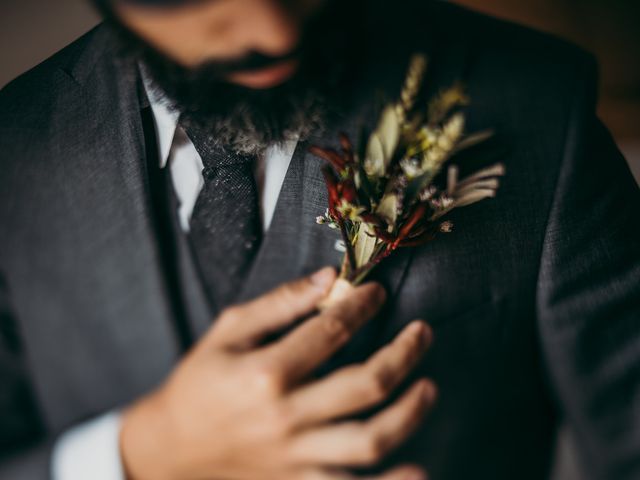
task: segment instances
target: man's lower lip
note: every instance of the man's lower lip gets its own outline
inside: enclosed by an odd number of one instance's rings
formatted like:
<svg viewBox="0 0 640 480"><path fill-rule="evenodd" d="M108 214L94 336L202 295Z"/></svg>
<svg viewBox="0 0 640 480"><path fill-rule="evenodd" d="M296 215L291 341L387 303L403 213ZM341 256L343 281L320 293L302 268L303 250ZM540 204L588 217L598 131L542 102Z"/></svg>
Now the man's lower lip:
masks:
<svg viewBox="0 0 640 480"><path fill-rule="evenodd" d="M237 72L229 75L228 80L233 83L248 87L257 89L274 87L282 83L291 77L297 69L298 65L298 60L290 60L276 64L273 66L258 70L252 71Z"/></svg>

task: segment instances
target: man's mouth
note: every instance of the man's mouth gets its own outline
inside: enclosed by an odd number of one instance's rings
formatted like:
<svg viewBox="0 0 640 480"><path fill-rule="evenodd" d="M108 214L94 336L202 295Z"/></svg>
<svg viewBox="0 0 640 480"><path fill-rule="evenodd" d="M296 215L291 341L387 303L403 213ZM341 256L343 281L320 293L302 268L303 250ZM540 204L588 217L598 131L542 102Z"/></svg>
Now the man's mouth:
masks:
<svg viewBox="0 0 640 480"><path fill-rule="evenodd" d="M232 73L227 76L227 81L249 88L256 89L265 89L274 87L283 83L294 75L297 70L300 62L294 58L290 58L263 68L239 71Z"/></svg>

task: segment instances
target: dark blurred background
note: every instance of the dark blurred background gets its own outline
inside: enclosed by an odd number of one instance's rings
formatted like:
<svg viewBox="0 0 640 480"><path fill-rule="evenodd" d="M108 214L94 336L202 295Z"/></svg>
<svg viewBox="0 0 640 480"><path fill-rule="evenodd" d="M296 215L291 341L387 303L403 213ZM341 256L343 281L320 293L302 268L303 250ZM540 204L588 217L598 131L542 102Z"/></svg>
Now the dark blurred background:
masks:
<svg viewBox="0 0 640 480"><path fill-rule="evenodd" d="M500 17L516 21L567 38L594 53L598 58L601 68L601 85L599 111L601 117L612 131L620 147L629 161L637 180L640 178L640 0L458 0L457 3ZM87 0L0 0L0 87L24 71L43 60L95 25L99 19ZM559 449L556 476L557 480L578 480L582 477L574 457L570 436L563 431Z"/></svg>

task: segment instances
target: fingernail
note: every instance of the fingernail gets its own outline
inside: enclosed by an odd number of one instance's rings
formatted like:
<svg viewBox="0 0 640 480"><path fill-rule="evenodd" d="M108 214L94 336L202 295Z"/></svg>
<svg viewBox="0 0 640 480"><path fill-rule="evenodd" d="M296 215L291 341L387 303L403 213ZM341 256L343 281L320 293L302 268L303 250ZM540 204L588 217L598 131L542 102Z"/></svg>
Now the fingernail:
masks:
<svg viewBox="0 0 640 480"><path fill-rule="evenodd" d="M426 347L430 346L433 340L433 331L431 327L427 324L423 322L422 323L422 331L421 329L422 340L425 346Z"/></svg>
<svg viewBox="0 0 640 480"><path fill-rule="evenodd" d="M416 320L411 323L409 327L411 334L419 338L422 344L426 347L430 343L431 335L431 331L427 324L420 320Z"/></svg>
<svg viewBox="0 0 640 480"><path fill-rule="evenodd" d="M331 285L335 278L335 270L330 267L325 267L311 275L310 280L312 284L317 286L324 290L328 288Z"/></svg>
<svg viewBox="0 0 640 480"><path fill-rule="evenodd" d="M407 480L427 480L427 476L425 474L418 472L411 472L404 478Z"/></svg>
<svg viewBox="0 0 640 480"><path fill-rule="evenodd" d="M431 402L435 400L437 394L437 390L435 386L431 382L427 381L426 381L423 387L423 397L427 402Z"/></svg>

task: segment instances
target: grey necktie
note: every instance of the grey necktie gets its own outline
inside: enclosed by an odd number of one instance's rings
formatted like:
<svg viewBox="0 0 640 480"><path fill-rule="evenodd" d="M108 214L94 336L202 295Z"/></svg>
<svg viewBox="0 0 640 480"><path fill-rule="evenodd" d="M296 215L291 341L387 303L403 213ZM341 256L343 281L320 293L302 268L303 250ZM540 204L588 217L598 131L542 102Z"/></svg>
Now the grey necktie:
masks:
<svg viewBox="0 0 640 480"><path fill-rule="evenodd" d="M190 238L207 291L219 310L232 303L237 296L248 273L260 243L262 231L259 210L257 190L253 172L254 156L237 154L217 145L215 141L204 129L186 122L181 122L185 130L201 157L204 165L203 174L204 186L195 204L190 224Z"/></svg>

